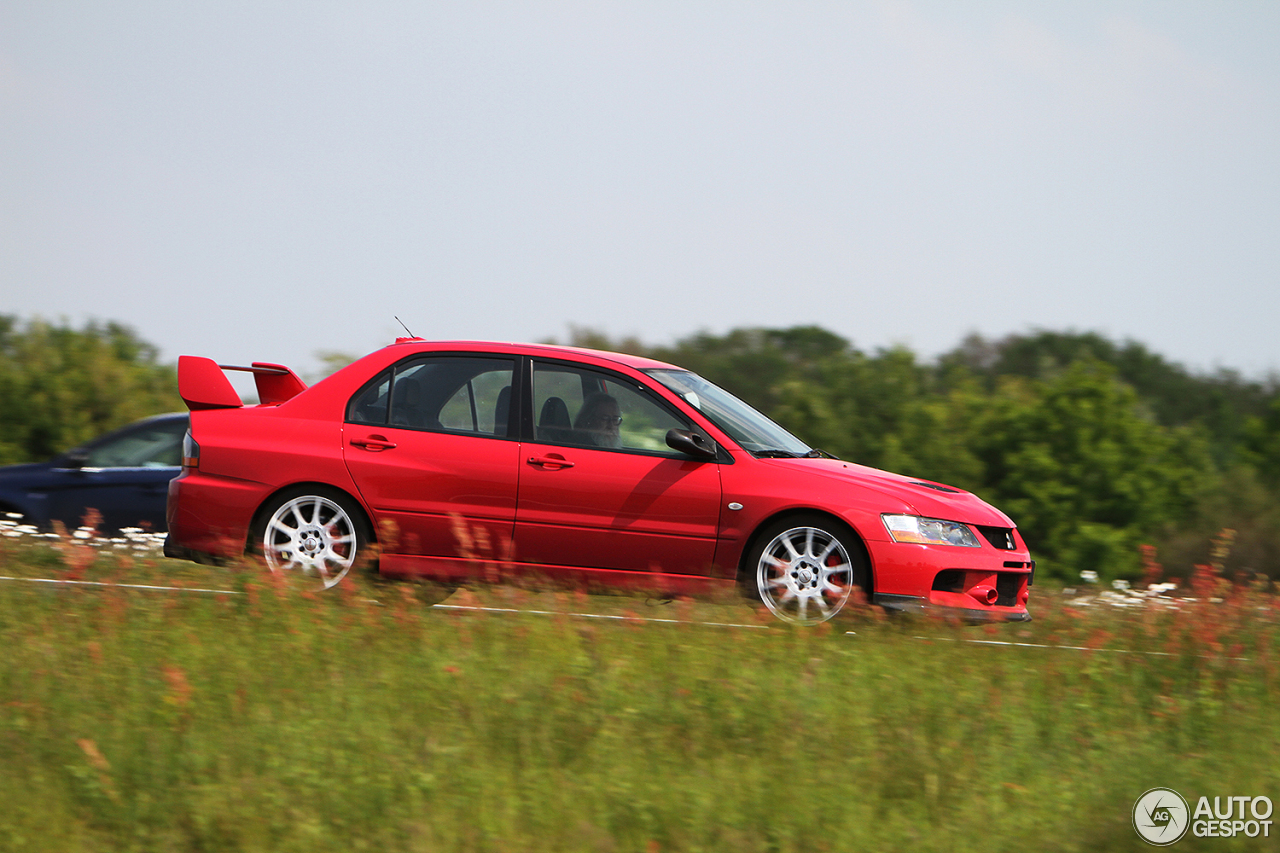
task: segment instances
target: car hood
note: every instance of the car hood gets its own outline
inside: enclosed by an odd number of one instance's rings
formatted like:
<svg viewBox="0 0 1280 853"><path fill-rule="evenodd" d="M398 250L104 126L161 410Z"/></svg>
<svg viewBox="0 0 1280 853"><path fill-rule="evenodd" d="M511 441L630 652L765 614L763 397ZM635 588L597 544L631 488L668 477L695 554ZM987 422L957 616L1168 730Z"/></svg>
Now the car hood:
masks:
<svg viewBox="0 0 1280 853"><path fill-rule="evenodd" d="M860 490L876 491L909 506L921 516L988 526L1009 527L1016 526L1008 516L970 492L954 487L919 479L836 459L780 459L768 461L779 463L793 469L797 475L805 475L842 482Z"/></svg>

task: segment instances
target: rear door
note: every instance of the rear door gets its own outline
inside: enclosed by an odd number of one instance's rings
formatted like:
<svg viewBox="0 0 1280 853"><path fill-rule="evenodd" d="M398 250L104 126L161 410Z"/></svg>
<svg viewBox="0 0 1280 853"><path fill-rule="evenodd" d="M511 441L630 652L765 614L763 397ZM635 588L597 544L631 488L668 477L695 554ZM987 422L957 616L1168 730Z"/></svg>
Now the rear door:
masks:
<svg viewBox="0 0 1280 853"><path fill-rule="evenodd" d="M515 530L516 555L520 561L559 566L693 574L707 573L714 557L721 493L719 463L694 460L665 446L668 429L692 429L690 423L634 379L565 362L533 361L531 397L535 439L521 448L519 502Z"/></svg>
<svg viewBox="0 0 1280 853"><path fill-rule="evenodd" d="M516 507L519 443L508 435L515 359L464 354L416 357L397 364L361 389L349 403L344 431L344 456L353 478L379 526L379 541L388 553L431 558L500 557L509 550Z"/></svg>

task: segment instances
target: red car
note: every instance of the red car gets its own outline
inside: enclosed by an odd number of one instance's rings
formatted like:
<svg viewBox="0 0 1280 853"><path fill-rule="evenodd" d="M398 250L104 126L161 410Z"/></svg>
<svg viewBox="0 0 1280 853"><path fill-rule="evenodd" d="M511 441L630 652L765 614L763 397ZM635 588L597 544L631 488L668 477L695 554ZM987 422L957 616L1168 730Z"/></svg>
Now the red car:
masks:
<svg viewBox="0 0 1280 853"><path fill-rule="evenodd" d="M188 559L235 558L248 549L261 553L272 570L309 572L333 586L369 548L382 575L455 583L520 574L580 584L696 594L736 585L784 620L806 623L833 618L860 590L869 602L900 611L951 607L969 619L1024 621L1034 564L1011 519L969 492L845 462L810 447L732 395L689 371L642 357L564 347L401 338L310 387L279 364L225 369L207 358L184 356L179 361L180 393L192 412L181 474L169 484L166 555ZM222 370L252 370L262 402L244 407Z"/></svg>

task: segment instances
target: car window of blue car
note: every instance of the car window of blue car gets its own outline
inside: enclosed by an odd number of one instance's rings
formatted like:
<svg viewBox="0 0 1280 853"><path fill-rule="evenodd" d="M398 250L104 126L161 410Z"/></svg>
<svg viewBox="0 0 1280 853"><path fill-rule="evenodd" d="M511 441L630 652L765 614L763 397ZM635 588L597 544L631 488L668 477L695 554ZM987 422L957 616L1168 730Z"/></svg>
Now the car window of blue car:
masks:
<svg viewBox="0 0 1280 853"><path fill-rule="evenodd" d="M87 448L85 467L96 468L137 467L176 467L180 465L182 441L187 428L186 420L142 426Z"/></svg>

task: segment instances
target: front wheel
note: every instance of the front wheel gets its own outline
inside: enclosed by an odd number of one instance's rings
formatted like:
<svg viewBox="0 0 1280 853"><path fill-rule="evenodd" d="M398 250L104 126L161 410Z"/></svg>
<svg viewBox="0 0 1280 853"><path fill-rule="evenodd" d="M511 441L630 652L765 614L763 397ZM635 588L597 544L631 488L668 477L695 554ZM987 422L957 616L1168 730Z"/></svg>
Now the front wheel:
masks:
<svg viewBox="0 0 1280 853"><path fill-rule="evenodd" d="M781 620L797 624L814 624L834 618L847 604L855 587L866 588L867 571L863 552L853 533L835 521L819 517L793 517L774 524L762 532L747 559L743 581L749 593Z"/></svg>
<svg viewBox="0 0 1280 853"><path fill-rule="evenodd" d="M347 574L369 542L359 510L345 496L311 489L307 489L280 496L264 517L255 537L255 544L260 550L270 570L277 573L297 571L318 577L326 590L335 585Z"/></svg>

